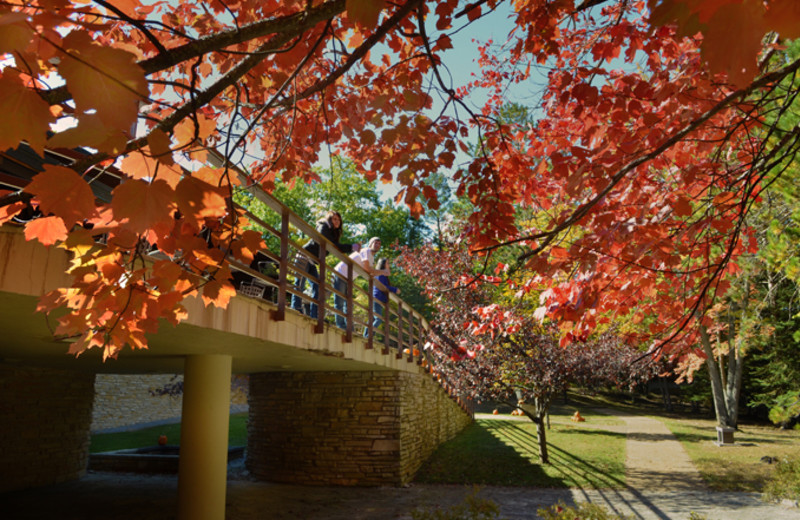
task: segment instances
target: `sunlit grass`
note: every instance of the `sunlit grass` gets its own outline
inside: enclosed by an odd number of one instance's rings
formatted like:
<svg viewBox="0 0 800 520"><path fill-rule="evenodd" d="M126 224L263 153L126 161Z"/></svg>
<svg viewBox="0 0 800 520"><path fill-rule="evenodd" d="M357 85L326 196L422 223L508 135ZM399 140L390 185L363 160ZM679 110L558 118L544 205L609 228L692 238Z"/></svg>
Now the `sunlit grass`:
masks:
<svg viewBox="0 0 800 520"><path fill-rule="evenodd" d="M764 482L773 474L775 466L762 460L766 456L774 459L789 458L800 459L800 432L780 429L769 426L740 425L734 436L735 444L731 446L718 446L713 443L717 438L714 420L660 418L680 441L706 482L714 490L759 492L763 490Z"/></svg>
<svg viewBox="0 0 800 520"><path fill-rule="evenodd" d="M146 428L132 431L114 433L96 434L91 436L90 452L92 453L144 447L157 445L159 437L163 435L167 435L167 444L172 445L179 445L181 427L180 423L175 423ZM247 443L247 412L230 415L229 440L229 446L241 446Z"/></svg>
<svg viewBox="0 0 800 520"><path fill-rule="evenodd" d="M551 428L546 434L551 465L540 465L535 425L531 422L496 419L478 420L455 438L440 447L418 473L416 480L422 483L478 484L491 485L569 488L622 488L625 484L625 434L607 430L592 422L591 413L586 423L571 423L569 417L559 415L551 417ZM614 421L604 415L602 421Z"/></svg>

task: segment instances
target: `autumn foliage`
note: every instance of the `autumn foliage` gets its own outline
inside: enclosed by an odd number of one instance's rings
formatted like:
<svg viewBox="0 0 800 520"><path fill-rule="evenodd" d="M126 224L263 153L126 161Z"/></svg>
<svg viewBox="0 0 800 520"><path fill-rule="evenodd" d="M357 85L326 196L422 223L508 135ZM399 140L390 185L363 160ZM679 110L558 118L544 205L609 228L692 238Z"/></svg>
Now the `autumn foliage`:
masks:
<svg viewBox="0 0 800 520"><path fill-rule="evenodd" d="M456 30L504 3L498 1L414 0L392 3L375 0L188 2L13 0L0 6L0 109L6 118L0 130L0 150L15 149L23 141L35 151L80 149L72 161L49 166L2 197L3 223L23 211L38 210L42 216L25 224L26 238L70 251L74 284L44 297L39 309L69 308L55 333L78 338L71 351L101 346L112 357L125 345L142 348L162 318L177 324L183 317L182 299L193 295L223 307L233 294L227 258L249 259L264 244L230 203L233 192L255 184L271 190L275 179L306 181L317 179L312 167L329 151L349 156L368 180L397 181L402 187L397 199L417 214L438 207L437 192L426 181L435 171L453 171L458 190L475 205L468 238L475 252L486 253L506 244L517 246L520 266L532 273L520 291L543 291L542 313L560 322L564 332L577 337L617 315L629 315L645 334L676 345L692 342L691 323L703 314L708 298L725 287L724 275L736 272L736 257L754 247L742 220L769 175L789 155L796 137L770 134L762 115L792 93L777 86L800 66L771 59L782 38L798 37L798 8L795 0L537 0L512 2L511 36L505 48L482 47L483 75L467 87L446 82L446 54ZM517 125L498 118L507 82L545 82L536 125ZM488 89L492 95L482 111L472 111L463 99L473 89ZM479 131L479 153L463 160L472 143L471 129ZM517 211L536 209L536 220L522 221ZM158 261L144 258L155 247L163 254ZM439 97L442 111L430 111ZM769 30L776 35L761 46Z"/></svg>

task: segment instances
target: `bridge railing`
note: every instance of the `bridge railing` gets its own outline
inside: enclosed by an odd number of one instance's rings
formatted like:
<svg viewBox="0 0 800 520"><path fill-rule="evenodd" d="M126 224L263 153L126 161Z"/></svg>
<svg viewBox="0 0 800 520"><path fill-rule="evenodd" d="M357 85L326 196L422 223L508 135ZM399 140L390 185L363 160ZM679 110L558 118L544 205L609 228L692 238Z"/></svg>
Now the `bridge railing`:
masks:
<svg viewBox="0 0 800 520"><path fill-rule="evenodd" d="M292 296L300 299L305 307L315 304L318 310L313 329L315 333L323 333L328 322L340 323L345 342L351 342L356 335L362 335L367 349L381 348L384 355L394 352L397 358L406 357L409 362L416 361L421 364L423 359L423 348L429 329L426 319L395 294L387 291L385 287L299 216L273 196L257 188L249 191L275 218L260 218L244 207L238 206L256 230L260 231L271 247L258 253L254 262L248 266L231 260L236 289L241 295L265 299L274 304L273 319L284 320L287 312L298 312L291 308ZM376 329L373 290L376 287L388 293L389 301L386 305L378 302L383 311L380 324ZM303 248L302 244L292 238L292 231L299 232L320 244L319 254L316 258ZM299 289L295 284L298 278L304 278L320 286L317 299ZM349 267L347 276L341 276L345 287L344 291L337 290L334 284L336 277L341 277L330 265L343 261ZM314 262L320 274L316 277L306 271L306 262ZM343 311L331 304L335 295L346 302ZM266 220L280 223L271 226Z"/></svg>

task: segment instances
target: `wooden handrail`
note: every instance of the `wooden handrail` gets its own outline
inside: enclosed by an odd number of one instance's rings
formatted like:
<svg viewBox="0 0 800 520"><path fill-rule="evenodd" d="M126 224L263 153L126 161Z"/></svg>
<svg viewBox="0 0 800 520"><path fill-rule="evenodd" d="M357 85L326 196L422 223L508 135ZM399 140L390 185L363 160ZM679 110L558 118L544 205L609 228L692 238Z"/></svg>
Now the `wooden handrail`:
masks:
<svg viewBox="0 0 800 520"><path fill-rule="evenodd" d="M422 364L422 343L430 328L425 318L344 253L284 204L258 187L251 187L248 191L274 215L280 218L280 226L274 226L255 216L245 208L237 206L263 235L275 237L280 245L280 251L263 251L263 256L276 264L277 278L268 276L250 267L232 260L231 267L249 277L251 282L271 289L265 297L276 307L272 314L274 320L284 320L287 309L291 310L291 298L299 298L306 305L316 305L318 310L314 333L324 333L327 317L344 319L345 326L343 330L345 342L351 342L354 336L366 329L365 349L374 348L374 337L379 334L383 335L382 354L388 354L394 349L398 360L406 355L408 360ZM347 276L343 277L346 289L344 294L333 287L333 277L338 277L327 264L326 259L329 255L348 266ZM373 291L374 287L388 293L388 302L383 307L382 326L377 330L372 330L375 319ZM291 227L320 244L319 257L313 258L300 243L290 237ZM319 297L315 300L296 289L295 281L301 277L319 285ZM296 263L299 257L318 266L319 277L315 278ZM345 300L347 309L343 313L328 304L329 296L337 296ZM367 281L365 289L354 281L361 277Z"/></svg>

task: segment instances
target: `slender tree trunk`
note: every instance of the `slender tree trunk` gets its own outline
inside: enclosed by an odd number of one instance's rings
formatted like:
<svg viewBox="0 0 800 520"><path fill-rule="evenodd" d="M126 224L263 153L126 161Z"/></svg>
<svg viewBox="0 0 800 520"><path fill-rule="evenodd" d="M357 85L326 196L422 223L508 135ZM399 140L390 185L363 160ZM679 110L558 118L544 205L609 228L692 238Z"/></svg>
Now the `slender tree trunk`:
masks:
<svg viewBox="0 0 800 520"><path fill-rule="evenodd" d="M544 421L540 420L536 425L537 429L537 433L539 448L539 457L542 464L549 464L549 457L547 449L546 438L546 431Z"/></svg>
<svg viewBox="0 0 800 520"><path fill-rule="evenodd" d="M706 356L706 364L709 371L716 416L718 424L723 427L737 428L738 420L738 407L741 390L743 363L743 358L741 354L741 340L736 338L734 327L731 323L730 335L732 339L727 356L720 355L717 359L712 348L708 334L704 327L700 328L702 346ZM725 362L727 358L727 370L725 370Z"/></svg>
<svg viewBox="0 0 800 520"><path fill-rule="evenodd" d="M545 417L548 411L550 402L548 398L536 398L534 403L535 409L535 414L538 420L536 424L539 453L540 462L543 464L549 464L549 458L546 441L546 432Z"/></svg>
<svg viewBox="0 0 800 520"><path fill-rule="evenodd" d="M724 392L721 373L717 364L707 331L704 326L700 326L700 331L702 347L706 356L706 364L709 371L709 376L711 383L715 412L717 420L719 426L729 427L730 423L727 406L724 397Z"/></svg>
<svg viewBox="0 0 800 520"><path fill-rule="evenodd" d="M726 390L726 399L728 402L728 408L734 427L738 425L739 402L742 383L742 376L744 360L742 352L744 341L742 337L743 331L739 334L735 334L735 324L731 318L729 328L730 333L729 341L728 384ZM740 306L740 319L743 324L749 310L750 294L750 280L748 277L745 281L744 294Z"/></svg>
<svg viewBox="0 0 800 520"><path fill-rule="evenodd" d="M661 389L663 402L666 411L671 412L673 411L673 406L671 401L671 397L666 377L659 377Z"/></svg>

